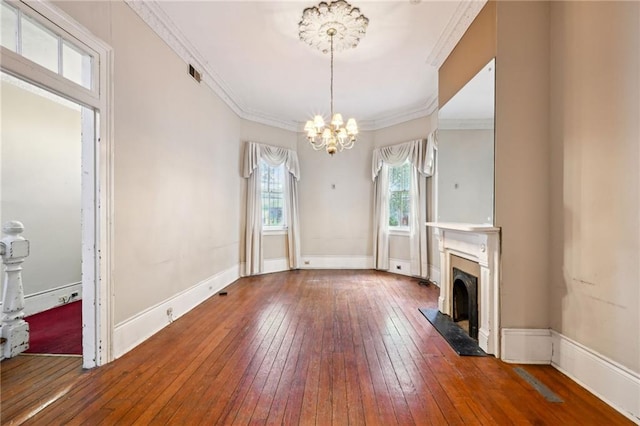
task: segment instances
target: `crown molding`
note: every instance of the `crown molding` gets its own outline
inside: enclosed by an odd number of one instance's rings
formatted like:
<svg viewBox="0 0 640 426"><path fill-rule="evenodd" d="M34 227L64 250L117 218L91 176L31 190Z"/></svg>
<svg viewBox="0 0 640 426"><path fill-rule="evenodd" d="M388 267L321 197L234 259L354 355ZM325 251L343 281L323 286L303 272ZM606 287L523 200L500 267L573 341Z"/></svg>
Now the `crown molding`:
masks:
<svg viewBox="0 0 640 426"><path fill-rule="evenodd" d="M433 93L426 103L411 109L393 114L387 115L374 120L362 121L361 126L362 130L374 131L389 127L416 119L428 116L435 112L437 108L438 100L436 95Z"/></svg>
<svg viewBox="0 0 640 426"><path fill-rule="evenodd" d="M282 129L296 132L301 128L299 122L291 120L284 120L269 114L264 113L260 111L254 110L249 109L244 111L240 114L241 118L251 121L275 127ZM302 123L302 127L305 125Z"/></svg>
<svg viewBox="0 0 640 426"><path fill-rule="evenodd" d="M426 59L426 63L437 68L441 66L462 37L468 28L486 3L488 0L463 0L458 5L456 10L442 32L435 46Z"/></svg>
<svg viewBox="0 0 640 426"><path fill-rule="evenodd" d="M441 130L483 130L494 129L494 119L440 119L438 122L438 128Z"/></svg>
<svg viewBox="0 0 640 426"><path fill-rule="evenodd" d="M265 112L250 109L231 88L207 63L195 47L187 39L162 9L156 0L123 0L184 62L194 65L202 74L202 81L213 90L234 113L243 119L291 131L300 131L305 124L292 120L286 120ZM483 7L486 0L461 2L454 15L441 35L438 44L430 56L434 56L435 63L439 66L448 55L477 14ZM430 115L437 109L437 96L432 94L425 104L391 115L371 120L359 121L360 129L366 131L373 131ZM438 52L435 57L433 52Z"/></svg>
<svg viewBox="0 0 640 426"><path fill-rule="evenodd" d="M377 119L367 120L358 120L358 126L360 131L375 131L417 119L429 116L435 112L437 108L437 96L434 95L424 104L408 111L404 111ZM304 133L304 128L305 122L298 122L295 131Z"/></svg>

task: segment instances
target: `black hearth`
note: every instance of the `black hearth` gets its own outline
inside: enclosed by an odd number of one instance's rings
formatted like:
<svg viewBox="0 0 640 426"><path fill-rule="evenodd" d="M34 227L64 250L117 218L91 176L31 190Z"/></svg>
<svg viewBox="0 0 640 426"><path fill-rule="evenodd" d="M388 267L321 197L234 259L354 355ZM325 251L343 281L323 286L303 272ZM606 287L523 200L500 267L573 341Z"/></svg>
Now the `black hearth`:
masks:
<svg viewBox="0 0 640 426"><path fill-rule="evenodd" d="M452 308L452 319L468 333L470 337L476 340L478 339L478 316L477 277L467 273L454 267L453 272Z"/></svg>

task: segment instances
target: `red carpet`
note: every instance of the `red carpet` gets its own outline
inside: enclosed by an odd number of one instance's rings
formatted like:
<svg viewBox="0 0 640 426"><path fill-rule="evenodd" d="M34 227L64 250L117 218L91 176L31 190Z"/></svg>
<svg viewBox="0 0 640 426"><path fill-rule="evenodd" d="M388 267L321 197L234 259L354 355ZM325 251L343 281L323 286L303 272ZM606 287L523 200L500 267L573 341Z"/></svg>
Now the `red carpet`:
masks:
<svg viewBox="0 0 640 426"><path fill-rule="evenodd" d="M26 353L53 354L82 355L82 301L76 301L24 318L29 323L30 331L30 346Z"/></svg>

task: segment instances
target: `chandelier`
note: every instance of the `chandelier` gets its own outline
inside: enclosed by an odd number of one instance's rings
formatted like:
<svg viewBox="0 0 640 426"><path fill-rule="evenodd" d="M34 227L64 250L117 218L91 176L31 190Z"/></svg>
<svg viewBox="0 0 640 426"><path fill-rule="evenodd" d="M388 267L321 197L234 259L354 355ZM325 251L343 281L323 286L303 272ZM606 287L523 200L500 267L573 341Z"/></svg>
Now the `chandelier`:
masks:
<svg viewBox="0 0 640 426"><path fill-rule="evenodd" d="M318 6L305 9L299 24L299 36L301 40L325 53L330 52L330 123L326 125L322 115L316 115L313 119L306 122L304 130L311 145L315 150L325 149L331 155L344 149L351 149L354 145L358 131L358 127L354 118L349 118L345 124L340 113L334 113L333 84L334 66L333 68L334 52L356 47L360 41L360 37L364 36L369 20L362 14L358 8L354 8L344 0L338 0L330 3L321 2Z"/></svg>

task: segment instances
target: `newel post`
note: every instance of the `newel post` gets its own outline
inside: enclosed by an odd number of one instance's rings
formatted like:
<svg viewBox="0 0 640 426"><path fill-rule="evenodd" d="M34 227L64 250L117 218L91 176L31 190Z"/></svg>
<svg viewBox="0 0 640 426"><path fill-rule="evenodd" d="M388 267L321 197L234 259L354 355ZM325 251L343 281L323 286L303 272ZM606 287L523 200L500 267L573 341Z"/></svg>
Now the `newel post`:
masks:
<svg viewBox="0 0 640 426"><path fill-rule="evenodd" d="M29 348L29 325L24 319L24 294L22 282L22 263L29 254L29 242L19 235L24 231L23 223L16 221L9 221L3 225L2 230L6 236L0 240L0 252L4 266L4 284L2 302L2 338L6 339L3 346L2 358L10 358L15 356Z"/></svg>

